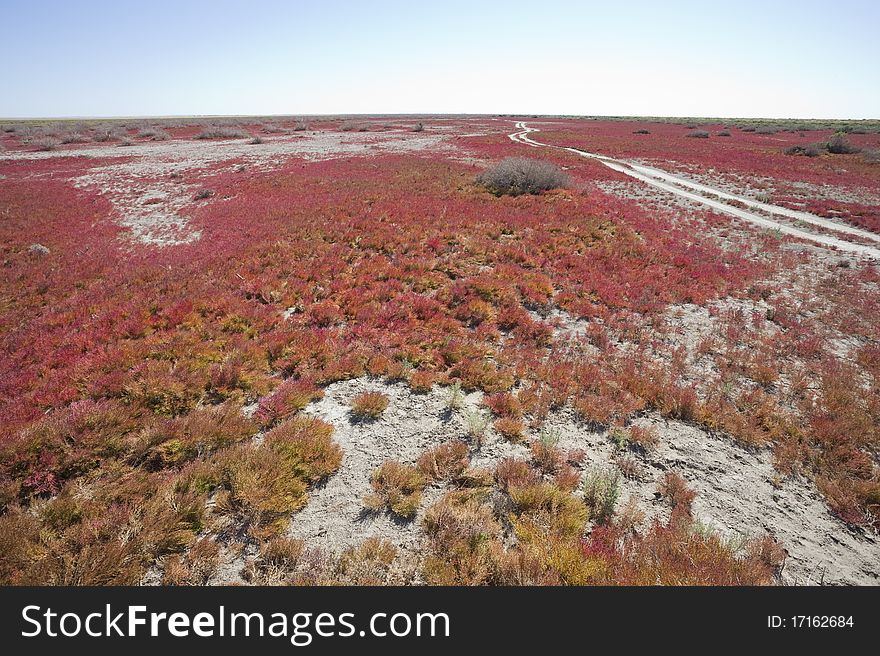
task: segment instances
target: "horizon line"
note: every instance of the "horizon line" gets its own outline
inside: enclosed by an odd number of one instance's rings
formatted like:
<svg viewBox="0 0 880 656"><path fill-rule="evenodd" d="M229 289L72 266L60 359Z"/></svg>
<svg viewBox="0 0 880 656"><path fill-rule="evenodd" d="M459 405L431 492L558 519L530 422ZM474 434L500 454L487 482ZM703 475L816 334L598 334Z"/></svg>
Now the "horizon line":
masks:
<svg viewBox="0 0 880 656"><path fill-rule="evenodd" d="M598 120L607 119L625 119L640 120L673 119L704 121L817 121L862 122L880 121L880 117L847 118L843 117L808 117L798 116L778 117L756 116L718 116L622 114L618 115L559 114L524 112L518 113L476 112L445 112L435 113L413 112L356 112L352 113L297 113L211 114L107 115L54 115L32 116L8 116L0 117L0 121L59 121L82 120L88 121L101 120L195 119L288 118L331 119L357 117L386 118L399 117L425 118L430 117L453 117L521 118L588 119Z"/></svg>

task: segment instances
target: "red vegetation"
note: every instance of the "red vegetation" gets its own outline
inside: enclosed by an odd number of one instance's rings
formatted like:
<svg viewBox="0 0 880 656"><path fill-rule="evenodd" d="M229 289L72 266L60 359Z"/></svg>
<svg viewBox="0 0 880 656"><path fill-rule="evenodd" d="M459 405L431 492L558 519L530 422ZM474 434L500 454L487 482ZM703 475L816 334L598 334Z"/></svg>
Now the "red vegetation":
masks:
<svg viewBox="0 0 880 656"><path fill-rule="evenodd" d="M181 555L168 581L196 580L212 554L182 556L217 513L244 522L253 541L270 541L305 502L309 486L336 471L342 455L332 442L329 426L297 415L328 383L368 375L408 381L416 392L444 382L484 391L499 433L518 441L554 408L573 407L584 424L626 426L645 409L728 433L747 445L772 445L780 472L800 471L814 477L834 512L851 524L877 523L880 489L876 454L880 444L877 267L834 268L811 287L817 306L767 286L772 273L796 269L801 260L768 238L758 258L733 237L724 249L691 216L672 224L662 215L595 191L586 180L614 174L566 153L551 156L569 169L575 188L540 195L496 198L473 183L476 167L437 156L395 155L310 162L291 160L274 170L214 171L201 180L216 196L186 210L201 239L167 248L134 245L113 221L107 200L68 181L101 163L83 158L0 161L0 226L3 272L0 282L0 581L20 583L138 583L161 556ZM765 551L734 560L711 539L691 536L678 523L656 528L639 544L597 530L582 542L587 512L569 499L577 476L549 445L533 448L538 467L506 460L494 472L498 484L514 500L516 533L526 547L514 557L453 540L458 565L432 560L430 579L437 582L769 582L775 559ZM735 133L730 140L679 139L680 127L651 125L651 135L632 135L632 123L575 122L541 136L615 156L661 157L673 137L682 162L824 182L832 175L826 162L781 157L758 137ZM658 337L660 317L672 304L703 304L729 296L771 303L773 317L730 317L725 332L701 345L719 373L707 379ZM466 476L466 453L454 442L424 457L417 467L387 462L374 476L372 506L412 518L428 481ZM498 522L471 493L451 497L430 516L430 534L439 546L461 525L465 535L495 535ZM517 150L505 135L462 139L478 157L498 158ZM858 361L843 364L822 351L834 331L861 341ZM558 339L546 311L551 308L585 321L584 338ZM854 164L853 183L876 189L876 178ZM630 427L631 441L650 449L656 435ZM662 575L645 565L654 554L674 563ZM363 407L376 417L385 407L375 397ZM682 494L668 481L668 496L683 508ZM762 334L764 324L779 327L780 338ZM261 445L248 440L261 428L268 431ZM688 576L682 566L689 559L701 564ZM35 242L48 247L46 255L28 249ZM257 403L252 420L241 411ZM205 510L210 493L218 510Z"/></svg>

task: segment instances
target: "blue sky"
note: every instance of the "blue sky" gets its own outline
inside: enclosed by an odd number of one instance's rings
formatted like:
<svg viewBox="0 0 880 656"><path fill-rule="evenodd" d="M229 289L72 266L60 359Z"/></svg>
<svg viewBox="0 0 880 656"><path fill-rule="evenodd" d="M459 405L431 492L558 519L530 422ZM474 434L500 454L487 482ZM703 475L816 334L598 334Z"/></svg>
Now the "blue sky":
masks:
<svg viewBox="0 0 880 656"><path fill-rule="evenodd" d="M369 2L252 0L248 2L179 0L76 2L36 0L0 0L0 61L4 62L0 116L128 116L214 114L428 113L547 113L554 114L880 118L880 4L877 0L696 2L692 1L605 1L415 2L374 0Z"/></svg>

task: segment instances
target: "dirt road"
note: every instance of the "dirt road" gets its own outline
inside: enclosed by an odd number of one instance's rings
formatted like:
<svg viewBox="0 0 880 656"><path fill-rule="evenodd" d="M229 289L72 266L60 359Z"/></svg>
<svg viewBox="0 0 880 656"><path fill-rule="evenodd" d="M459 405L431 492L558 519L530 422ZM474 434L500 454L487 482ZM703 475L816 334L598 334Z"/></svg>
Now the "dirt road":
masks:
<svg viewBox="0 0 880 656"><path fill-rule="evenodd" d="M748 221L758 226L840 250L880 260L880 247L852 242L835 236L811 231L774 219L778 217L860 238L880 243L880 235L851 226L831 221L818 216L732 194L655 168L624 161L570 147L558 146L537 141L527 135L540 131L522 121L515 124L517 131L508 135L512 141L535 148L559 148L589 158L597 160L608 167L658 189L706 206L716 211ZM724 202L730 201L763 213L759 214Z"/></svg>

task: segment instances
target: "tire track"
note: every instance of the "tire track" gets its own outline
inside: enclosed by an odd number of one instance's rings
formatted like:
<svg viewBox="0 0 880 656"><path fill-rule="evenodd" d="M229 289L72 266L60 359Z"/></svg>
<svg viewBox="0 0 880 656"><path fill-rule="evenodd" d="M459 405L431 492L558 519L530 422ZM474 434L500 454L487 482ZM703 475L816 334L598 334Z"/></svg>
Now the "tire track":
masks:
<svg viewBox="0 0 880 656"><path fill-rule="evenodd" d="M880 260L880 248L869 245L854 243L834 236L814 233L725 203L721 199L734 201L752 209L866 239L880 243L880 235L847 225L842 225L814 215L758 201L733 194L671 174L656 168L639 165L570 147L558 146L537 141L528 136L540 129L528 126L521 120L515 124L517 131L508 135L513 142L536 148L559 148L600 162L607 167L661 190L709 207L714 210L780 233L852 253ZM710 193L714 198L705 196Z"/></svg>

